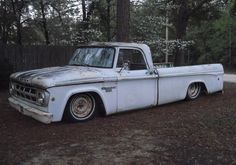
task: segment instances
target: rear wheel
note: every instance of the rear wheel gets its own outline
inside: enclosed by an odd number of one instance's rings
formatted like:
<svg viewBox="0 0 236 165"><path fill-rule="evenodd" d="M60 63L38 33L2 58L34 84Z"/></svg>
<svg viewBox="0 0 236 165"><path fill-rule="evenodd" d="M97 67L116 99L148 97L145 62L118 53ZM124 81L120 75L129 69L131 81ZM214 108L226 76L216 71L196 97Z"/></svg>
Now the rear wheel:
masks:
<svg viewBox="0 0 236 165"><path fill-rule="evenodd" d="M72 96L69 101L66 108L64 116L66 119L72 122L81 122L86 121L92 119L95 115L95 100L93 96L89 94L79 94Z"/></svg>
<svg viewBox="0 0 236 165"><path fill-rule="evenodd" d="M201 92L201 84L199 83L194 83L190 84L188 88L187 93L186 99L189 100L193 100L199 97L199 96Z"/></svg>

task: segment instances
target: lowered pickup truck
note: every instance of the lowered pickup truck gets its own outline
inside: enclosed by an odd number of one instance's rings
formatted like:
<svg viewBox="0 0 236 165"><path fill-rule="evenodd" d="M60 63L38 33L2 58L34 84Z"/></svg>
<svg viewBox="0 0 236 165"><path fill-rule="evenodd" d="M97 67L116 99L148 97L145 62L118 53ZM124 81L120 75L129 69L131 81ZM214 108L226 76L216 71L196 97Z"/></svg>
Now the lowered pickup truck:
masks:
<svg viewBox="0 0 236 165"><path fill-rule="evenodd" d="M223 77L224 71L221 64L215 64L177 67L163 68L159 68L153 64L151 52L148 46L144 44L126 43L94 43L86 46L79 47L75 52L68 65L61 67L53 67L22 72L18 72L11 75L9 89L10 95L9 99L10 105L22 113L44 123L56 122L65 119L73 122L84 121L91 119L99 112L103 112L107 115L125 111L155 106L173 102L185 99L194 100L200 95L201 91L208 93L218 92L223 90Z"/></svg>

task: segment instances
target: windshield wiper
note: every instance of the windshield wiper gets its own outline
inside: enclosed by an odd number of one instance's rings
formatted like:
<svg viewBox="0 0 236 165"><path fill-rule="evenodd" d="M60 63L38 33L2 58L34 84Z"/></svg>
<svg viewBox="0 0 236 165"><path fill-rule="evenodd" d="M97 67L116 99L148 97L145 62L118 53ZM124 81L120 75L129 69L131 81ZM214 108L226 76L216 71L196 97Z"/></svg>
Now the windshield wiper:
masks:
<svg viewBox="0 0 236 165"><path fill-rule="evenodd" d="M87 64L82 64L80 65L79 66L91 67L91 65Z"/></svg>
<svg viewBox="0 0 236 165"><path fill-rule="evenodd" d="M68 64L74 66L79 66L92 67L91 65L87 64Z"/></svg>
<svg viewBox="0 0 236 165"><path fill-rule="evenodd" d="M70 64L68 65L75 66L79 66L79 64Z"/></svg>

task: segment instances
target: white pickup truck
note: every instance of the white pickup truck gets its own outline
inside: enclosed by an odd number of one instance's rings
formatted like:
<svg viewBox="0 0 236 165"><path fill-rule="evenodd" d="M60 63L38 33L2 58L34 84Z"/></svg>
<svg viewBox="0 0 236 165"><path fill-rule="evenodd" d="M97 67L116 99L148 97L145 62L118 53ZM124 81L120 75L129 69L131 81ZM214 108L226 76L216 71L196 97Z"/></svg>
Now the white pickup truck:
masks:
<svg viewBox="0 0 236 165"><path fill-rule="evenodd" d="M61 67L53 67L22 72L13 73L10 77L10 84L9 88L10 95L9 99L10 105L25 115L30 116L44 123L56 122L65 119L73 122L84 121L91 119L99 112L103 112L107 115L125 111L160 105L186 99L192 100L197 98L203 90L207 93L219 92L223 90L223 77L224 71L221 64L214 64L178 67L164 68L159 68L154 66L150 50L148 46L144 44L126 43L95 43L80 47L75 52L68 65Z"/></svg>

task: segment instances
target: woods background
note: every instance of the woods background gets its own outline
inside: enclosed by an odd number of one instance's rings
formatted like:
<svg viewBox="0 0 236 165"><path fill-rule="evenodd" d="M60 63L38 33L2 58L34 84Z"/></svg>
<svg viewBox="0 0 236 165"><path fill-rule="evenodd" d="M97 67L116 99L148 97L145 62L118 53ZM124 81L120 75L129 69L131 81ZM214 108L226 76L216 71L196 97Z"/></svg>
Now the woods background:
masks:
<svg viewBox="0 0 236 165"><path fill-rule="evenodd" d="M168 55L168 62L173 62L175 66L208 63L221 63L228 68L235 68L236 62L236 0L125 0L39 0L0 0L0 72L2 79L13 72L49 66L61 65L65 65L78 45L94 41L120 41L146 43L151 47L153 54L153 58L155 62L165 62L166 55Z"/></svg>

